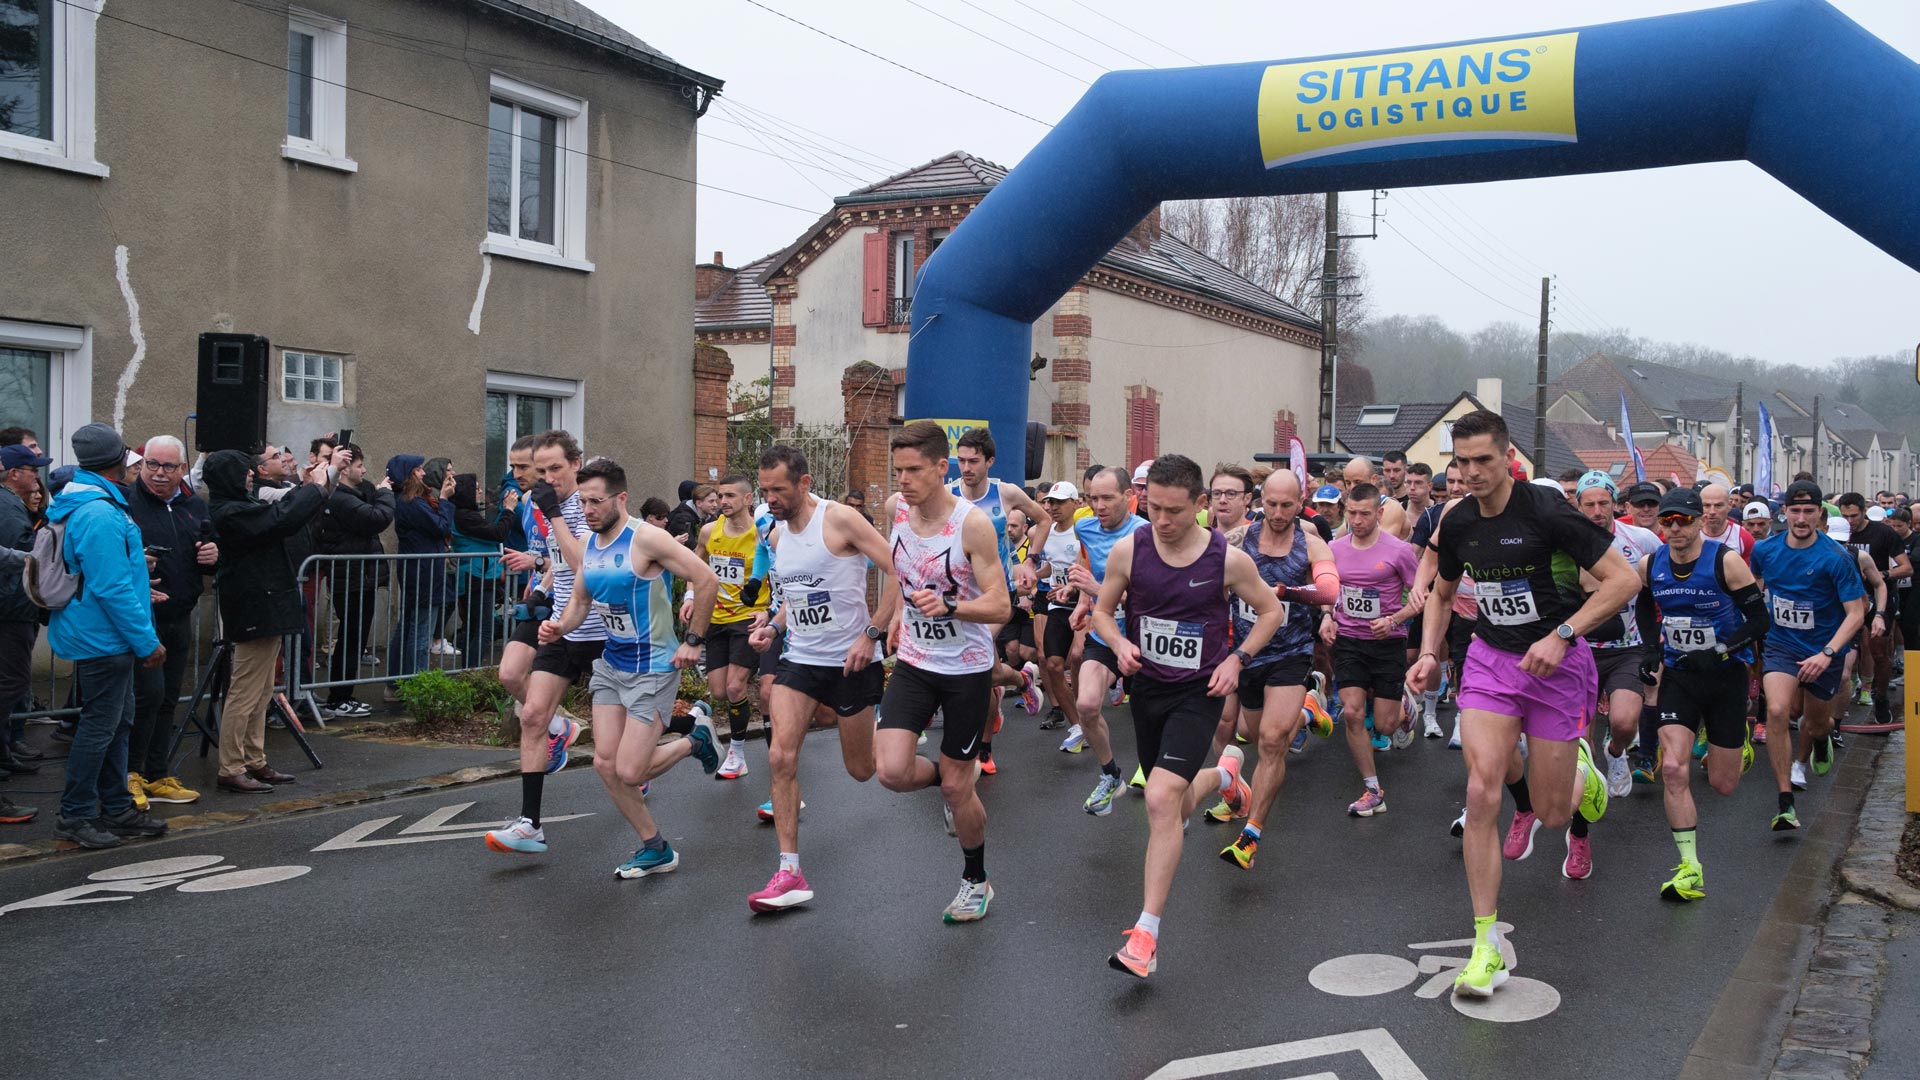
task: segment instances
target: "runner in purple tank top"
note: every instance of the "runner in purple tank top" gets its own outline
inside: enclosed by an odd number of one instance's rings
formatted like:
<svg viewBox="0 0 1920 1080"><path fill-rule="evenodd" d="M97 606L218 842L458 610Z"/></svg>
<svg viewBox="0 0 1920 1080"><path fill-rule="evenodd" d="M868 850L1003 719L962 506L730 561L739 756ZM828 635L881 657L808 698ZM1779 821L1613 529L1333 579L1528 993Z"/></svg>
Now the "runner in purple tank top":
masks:
<svg viewBox="0 0 1920 1080"><path fill-rule="evenodd" d="M1202 799L1219 790L1236 812L1244 812L1252 793L1240 776L1243 753L1229 745L1213 767L1203 768L1226 695L1237 690L1242 666L1263 648L1284 618L1274 589L1263 581L1251 557L1195 521L1205 477L1191 458L1165 454L1148 467L1146 501L1151 526L1115 543L1090 622L1103 641L1110 642L1122 674L1129 679L1137 751L1148 774L1145 796L1150 827L1142 914L1109 964L1142 979L1155 970L1160 918L1181 852L1183 824ZM1229 592L1256 613L1253 625L1237 647L1229 643ZM1123 594L1127 596L1128 618L1124 637L1114 614Z"/></svg>

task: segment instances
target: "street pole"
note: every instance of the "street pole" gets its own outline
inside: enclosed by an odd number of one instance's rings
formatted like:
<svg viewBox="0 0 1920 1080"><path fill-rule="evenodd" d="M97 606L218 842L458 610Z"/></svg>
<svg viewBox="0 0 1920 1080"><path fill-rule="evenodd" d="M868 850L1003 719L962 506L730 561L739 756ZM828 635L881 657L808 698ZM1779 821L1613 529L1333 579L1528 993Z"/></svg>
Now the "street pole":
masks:
<svg viewBox="0 0 1920 1080"><path fill-rule="evenodd" d="M1318 444L1320 453L1333 453L1335 406L1335 367L1338 349L1337 308L1339 288L1339 192L1328 192L1325 197L1325 241L1322 292L1322 321L1323 339L1320 387Z"/></svg>
<svg viewBox="0 0 1920 1080"><path fill-rule="evenodd" d="M1823 496L1828 494L1820 477L1820 452L1823 439L1821 429L1821 395L1815 395L1812 416L1811 453L1810 470L1814 483L1821 485Z"/></svg>
<svg viewBox="0 0 1920 1080"><path fill-rule="evenodd" d="M1536 478L1546 475L1546 397L1548 365L1550 278L1544 276L1541 280L1541 289L1536 378L1535 419L1533 438L1533 456Z"/></svg>
<svg viewBox="0 0 1920 1080"><path fill-rule="evenodd" d="M1744 447L1744 414L1743 410L1744 380L1736 383L1736 405L1734 413L1733 464L1732 479L1735 486L1741 483L1741 470Z"/></svg>

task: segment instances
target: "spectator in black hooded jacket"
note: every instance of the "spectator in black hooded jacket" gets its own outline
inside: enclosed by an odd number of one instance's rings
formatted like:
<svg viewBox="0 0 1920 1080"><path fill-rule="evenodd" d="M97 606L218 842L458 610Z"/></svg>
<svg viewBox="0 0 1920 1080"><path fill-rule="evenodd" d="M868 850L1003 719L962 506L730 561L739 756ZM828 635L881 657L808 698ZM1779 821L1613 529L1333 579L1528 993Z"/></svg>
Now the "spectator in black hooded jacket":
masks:
<svg viewBox="0 0 1920 1080"><path fill-rule="evenodd" d="M694 480L684 480L679 484L678 493L680 501L668 514L666 528L668 533L690 548L697 540L703 518L694 500L694 492L699 485Z"/></svg>
<svg viewBox="0 0 1920 1080"><path fill-rule="evenodd" d="M329 564L327 576L333 617L337 624L328 673L329 687L326 706L331 716L346 717L367 715L372 707L356 698L351 682L359 677L362 656L368 644L379 588L388 582L389 565L379 536L394 522L395 506L391 480L383 476L378 485L369 484L362 450L355 444L335 448L332 461L339 476L314 530L319 554L360 557Z"/></svg>

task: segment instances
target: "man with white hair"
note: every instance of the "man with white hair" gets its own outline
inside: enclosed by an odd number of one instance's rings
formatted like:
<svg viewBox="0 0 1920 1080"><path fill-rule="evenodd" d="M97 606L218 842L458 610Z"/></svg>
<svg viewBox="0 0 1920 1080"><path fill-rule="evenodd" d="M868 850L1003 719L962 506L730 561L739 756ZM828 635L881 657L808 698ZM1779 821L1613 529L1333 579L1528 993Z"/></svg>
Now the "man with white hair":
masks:
<svg viewBox="0 0 1920 1080"><path fill-rule="evenodd" d="M130 471L126 485L128 512L140 530L145 551L155 559L153 591L163 597L152 604L153 625L167 656L163 666L134 670L135 709L127 760L129 793L138 809L146 810L150 801L177 804L193 803L200 797L172 775L168 756L173 740L174 718L185 674L193 653L193 615L207 576L214 572L219 552L211 537L208 507L183 481L187 464L184 444L172 435L157 435L146 441L141 462Z"/></svg>

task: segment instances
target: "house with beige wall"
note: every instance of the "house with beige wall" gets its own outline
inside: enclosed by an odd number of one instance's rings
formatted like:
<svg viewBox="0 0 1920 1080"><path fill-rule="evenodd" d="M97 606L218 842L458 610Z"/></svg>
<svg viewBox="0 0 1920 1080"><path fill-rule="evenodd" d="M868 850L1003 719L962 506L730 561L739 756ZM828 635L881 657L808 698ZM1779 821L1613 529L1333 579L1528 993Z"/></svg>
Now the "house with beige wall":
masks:
<svg viewBox="0 0 1920 1080"><path fill-rule="evenodd" d="M324 431L350 428L373 459L404 451L452 457L459 468L497 474L513 437L557 425L580 432L589 449L624 461L638 491L667 491L692 465L692 268L657 255L693 247L696 120L721 82L679 64L574 0L310 0L295 8L186 0L103 18L90 4L26 0L9 8L9 31L36 46L0 87L0 186L7 194L0 282L0 386L0 423L33 426L56 459L68 459L68 434L91 419L112 420L134 441L165 432L193 438L198 335L212 330L258 334L270 339L268 439L301 445Z"/></svg>
<svg viewBox="0 0 1920 1080"><path fill-rule="evenodd" d="M1156 209L1033 326L1029 418L1047 425L1047 449L1039 472L1044 479L1073 478L1091 462L1130 465L1164 452L1182 452L1204 463L1251 460L1252 453L1286 449L1297 415L1313 415L1320 359L1318 319L1271 295L1162 229ZM916 275L927 258L1006 174L1006 168L959 151L835 199L833 208L782 252L731 271L717 259L698 268L708 289L695 308L698 340L730 350L738 379L771 369L773 420L779 426L841 424L848 395L842 384L845 369L862 360L883 370L894 388L894 417L904 396L909 325Z"/></svg>

